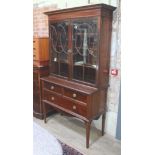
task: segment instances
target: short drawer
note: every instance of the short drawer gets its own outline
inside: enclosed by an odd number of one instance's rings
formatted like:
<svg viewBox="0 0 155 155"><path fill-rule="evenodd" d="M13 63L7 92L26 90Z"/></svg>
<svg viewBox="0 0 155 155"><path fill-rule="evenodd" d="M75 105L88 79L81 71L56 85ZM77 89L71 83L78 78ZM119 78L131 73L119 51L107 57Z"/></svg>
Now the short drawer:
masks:
<svg viewBox="0 0 155 155"><path fill-rule="evenodd" d="M77 91L72 90L67 88L64 88L64 96L70 97L70 98L81 101L85 103L87 102L87 95L81 93Z"/></svg>
<svg viewBox="0 0 155 155"><path fill-rule="evenodd" d="M53 103L56 104L60 102L61 101L61 97L54 94L48 91L44 90L44 94L43 99Z"/></svg>
<svg viewBox="0 0 155 155"><path fill-rule="evenodd" d="M58 105L70 111L78 114L85 117L87 116L87 109L85 105L82 105L76 102L77 103L74 102L63 98L60 102L57 102Z"/></svg>
<svg viewBox="0 0 155 155"><path fill-rule="evenodd" d="M59 86L55 84L47 82L44 82L44 88L45 88L49 90L57 93L62 94L62 90L61 86Z"/></svg>

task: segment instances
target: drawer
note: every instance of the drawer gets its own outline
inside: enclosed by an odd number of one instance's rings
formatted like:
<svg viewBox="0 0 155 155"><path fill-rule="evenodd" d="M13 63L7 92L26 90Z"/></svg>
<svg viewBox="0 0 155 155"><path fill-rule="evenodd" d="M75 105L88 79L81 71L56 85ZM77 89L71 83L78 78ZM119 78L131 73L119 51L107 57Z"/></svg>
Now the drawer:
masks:
<svg viewBox="0 0 155 155"><path fill-rule="evenodd" d="M77 91L72 90L67 88L64 88L64 96L70 97L70 98L81 101L85 103L87 103L87 95L81 93Z"/></svg>
<svg viewBox="0 0 155 155"><path fill-rule="evenodd" d="M78 114L82 116L86 117L86 113L87 115L86 111L87 113L86 106L84 105L82 105L78 103L74 103L74 102L63 98L60 102L57 103L58 105L70 111Z"/></svg>
<svg viewBox="0 0 155 155"><path fill-rule="evenodd" d="M44 82L44 88L45 88L49 90L57 93L62 94L62 88L59 86L55 84L47 82Z"/></svg>
<svg viewBox="0 0 155 155"><path fill-rule="evenodd" d="M59 103L61 100L61 96L58 96L54 94L51 92L44 90L44 95L43 99L46 100L55 104Z"/></svg>

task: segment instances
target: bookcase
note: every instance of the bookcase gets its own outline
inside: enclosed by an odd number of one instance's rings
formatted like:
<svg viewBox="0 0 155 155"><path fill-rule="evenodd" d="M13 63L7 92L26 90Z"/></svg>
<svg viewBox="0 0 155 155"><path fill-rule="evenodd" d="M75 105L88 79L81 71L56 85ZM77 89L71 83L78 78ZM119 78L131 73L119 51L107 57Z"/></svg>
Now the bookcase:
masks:
<svg viewBox="0 0 155 155"><path fill-rule="evenodd" d="M44 14L48 15L49 29L49 75L41 78L42 86L42 98L44 113L44 120L46 123L47 106L51 105L50 106L59 111L80 119L83 120L86 126L86 146L88 149L89 145L90 127L92 121L98 119L101 115L102 119L102 135L104 134L104 130L106 107L107 91L109 84L109 75L110 53L111 40L112 20L113 11L115 10L115 7L103 4L97 4L95 5L91 5L80 7L66 9L47 12Z"/></svg>

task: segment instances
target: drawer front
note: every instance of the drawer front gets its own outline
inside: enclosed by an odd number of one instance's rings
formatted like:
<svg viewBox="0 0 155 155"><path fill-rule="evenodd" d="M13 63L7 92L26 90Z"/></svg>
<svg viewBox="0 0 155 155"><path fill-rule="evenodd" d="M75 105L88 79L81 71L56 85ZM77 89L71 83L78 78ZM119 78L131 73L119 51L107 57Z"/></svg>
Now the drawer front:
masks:
<svg viewBox="0 0 155 155"><path fill-rule="evenodd" d="M69 88L64 88L64 96L70 97L70 98L81 101L85 103L87 103L87 95L83 94L73 90L67 89Z"/></svg>
<svg viewBox="0 0 155 155"><path fill-rule="evenodd" d="M45 91L44 89L44 95L43 99L53 103L56 104L60 102L61 100L61 96L58 96L52 93L53 92Z"/></svg>
<svg viewBox="0 0 155 155"><path fill-rule="evenodd" d="M78 114L85 117L87 116L87 113L86 106L76 103L73 102L69 100L63 98L62 100L61 98L61 101L57 103L58 105L68 110Z"/></svg>
<svg viewBox="0 0 155 155"><path fill-rule="evenodd" d="M44 88L45 88L49 90L57 93L62 94L62 88L59 86L55 84L47 82L44 82Z"/></svg>

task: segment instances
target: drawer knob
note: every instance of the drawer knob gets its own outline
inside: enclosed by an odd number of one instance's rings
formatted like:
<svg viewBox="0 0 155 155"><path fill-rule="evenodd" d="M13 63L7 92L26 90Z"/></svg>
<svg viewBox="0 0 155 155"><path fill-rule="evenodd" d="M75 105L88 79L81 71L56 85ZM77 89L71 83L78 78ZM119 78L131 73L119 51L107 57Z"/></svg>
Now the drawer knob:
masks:
<svg viewBox="0 0 155 155"><path fill-rule="evenodd" d="M68 53L72 53L72 50L70 49L68 49Z"/></svg>
<svg viewBox="0 0 155 155"><path fill-rule="evenodd" d="M75 104L73 107L74 111L76 108Z"/></svg>
<svg viewBox="0 0 155 155"><path fill-rule="evenodd" d="M53 102L55 98L53 97L51 97L51 99Z"/></svg>
<svg viewBox="0 0 155 155"><path fill-rule="evenodd" d="M78 96L74 93L73 96L75 98Z"/></svg>
<svg viewBox="0 0 155 155"><path fill-rule="evenodd" d="M51 86L51 90L54 90L54 86Z"/></svg>

